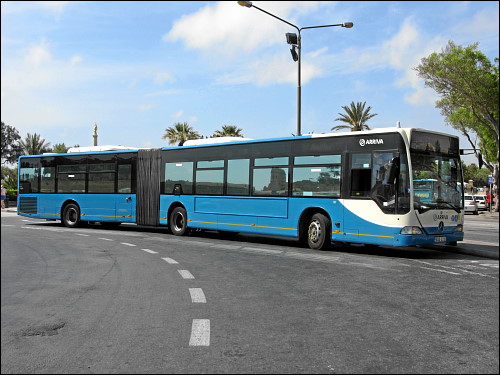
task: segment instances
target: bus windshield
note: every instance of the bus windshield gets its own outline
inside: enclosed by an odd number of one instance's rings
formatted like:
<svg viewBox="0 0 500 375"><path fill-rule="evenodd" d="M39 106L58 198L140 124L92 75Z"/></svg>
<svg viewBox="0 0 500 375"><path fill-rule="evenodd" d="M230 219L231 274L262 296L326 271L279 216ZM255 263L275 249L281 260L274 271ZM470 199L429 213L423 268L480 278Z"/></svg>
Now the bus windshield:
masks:
<svg viewBox="0 0 500 375"><path fill-rule="evenodd" d="M439 136L433 135L432 141L428 134L414 132L411 144L411 154L413 186L413 194L415 209L418 209L420 213L433 209L452 209L459 213L462 206L461 176L462 176L460 160L458 154L458 141L451 137Z"/></svg>

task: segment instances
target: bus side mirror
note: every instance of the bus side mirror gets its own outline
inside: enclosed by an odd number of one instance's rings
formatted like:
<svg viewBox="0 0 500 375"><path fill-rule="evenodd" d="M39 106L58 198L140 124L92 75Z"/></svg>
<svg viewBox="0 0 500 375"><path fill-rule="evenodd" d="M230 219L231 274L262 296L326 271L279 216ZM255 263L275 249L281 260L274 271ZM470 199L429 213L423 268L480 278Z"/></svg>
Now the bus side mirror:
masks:
<svg viewBox="0 0 500 375"><path fill-rule="evenodd" d="M393 158L390 164L390 168L388 181L392 184L396 178L399 174L400 168L400 157L398 156Z"/></svg>

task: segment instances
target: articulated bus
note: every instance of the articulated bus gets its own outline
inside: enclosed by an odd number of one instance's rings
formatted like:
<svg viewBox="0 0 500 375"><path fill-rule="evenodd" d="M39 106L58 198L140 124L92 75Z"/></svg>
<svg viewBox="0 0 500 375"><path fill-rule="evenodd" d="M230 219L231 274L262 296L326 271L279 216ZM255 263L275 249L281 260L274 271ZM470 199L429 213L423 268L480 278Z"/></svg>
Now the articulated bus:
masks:
<svg viewBox="0 0 500 375"><path fill-rule="evenodd" d="M23 156L19 160L19 181L18 214L32 218L59 220L67 227L75 227L82 223L95 222L108 226L130 223L149 226L165 226L175 235L182 236L194 229L292 237L315 249L323 249L336 242L400 247L430 244L455 244L463 239L463 207L462 176L458 137L427 130L407 128L385 128L360 132L316 134L276 139L235 141L207 144L208 140L186 142L184 146L169 147L158 149L140 149ZM417 187L423 179L432 180L432 192L423 200Z"/></svg>

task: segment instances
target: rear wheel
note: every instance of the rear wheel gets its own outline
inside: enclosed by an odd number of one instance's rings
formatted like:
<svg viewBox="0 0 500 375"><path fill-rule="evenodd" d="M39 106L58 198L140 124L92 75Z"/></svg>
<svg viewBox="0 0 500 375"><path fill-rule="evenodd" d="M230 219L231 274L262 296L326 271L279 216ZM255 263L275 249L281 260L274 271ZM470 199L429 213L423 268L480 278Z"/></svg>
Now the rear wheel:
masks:
<svg viewBox="0 0 500 375"><path fill-rule="evenodd" d="M185 235L188 229L187 226L187 215L186 210L182 207L175 207L171 213L169 223L170 229L174 235L180 236Z"/></svg>
<svg viewBox="0 0 500 375"><path fill-rule="evenodd" d="M331 223L329 219L324 215L320 213L317 213L312 216L308 222L307 233L307 238L308 246L312 249L323 250L328 248L331 244Z"/></svg>
<svg viewBox="0 0 500 375"><path fill-rule="evenodd" d="M67 205L66 205L63 211L62 220L63 224L67 227L71 228L78 227L80 223L80 210L78 206L78 205L71 203Z"/></svg>

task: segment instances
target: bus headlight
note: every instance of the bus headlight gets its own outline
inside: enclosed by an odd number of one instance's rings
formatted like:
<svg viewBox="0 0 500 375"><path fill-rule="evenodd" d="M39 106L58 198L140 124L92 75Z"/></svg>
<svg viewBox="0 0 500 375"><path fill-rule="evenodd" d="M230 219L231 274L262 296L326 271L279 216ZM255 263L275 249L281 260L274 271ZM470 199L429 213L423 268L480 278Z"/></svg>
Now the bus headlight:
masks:
<svg viewBox="0 0 500 375"><path fill-rule="evenodd" d="M463 232L463 224L458 224L455 229L455 232Z"/></svg>
<svg viewBox="0 0 500 375"><path fill-rule="evenodd" d="M400 233L406 235L417 235L422 234L422 231L420 227L416 226L405 226L405 227L401 229Z"/></svg>

